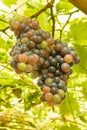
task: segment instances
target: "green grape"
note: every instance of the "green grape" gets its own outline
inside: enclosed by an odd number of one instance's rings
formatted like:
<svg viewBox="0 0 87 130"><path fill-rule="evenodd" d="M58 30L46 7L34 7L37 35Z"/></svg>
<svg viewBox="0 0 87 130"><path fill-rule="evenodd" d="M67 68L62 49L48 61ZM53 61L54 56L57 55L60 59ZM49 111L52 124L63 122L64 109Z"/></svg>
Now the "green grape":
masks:
<svg viewBox="0 0 87 130"><path fill-rule="evenodd" d="M19 62L21 63L17 63L17 68L22 71L25 71L27 66L26 65L25 63Z"/></svg>
<svg viewBox="0 0 87 130"><path fill-rule="evenodd" d="M60 89L59 88L58 93L61 97L62 98L66 97L65 96L65 94L64 90Z"/></svg>
<svg viewBox="0 0 87 130"><path fill-rule="evenodd" d="M50 85L52 84L53 80L52 78L48 78L45 80L45 84L49 86Z"/></svg>
<svg viewBox="0 0 87 130"><path fill-rule="evenodd" d="M40 45L41 49L43 49L47 48L48 44L46 41L43 41Z"/></svg>
<svg viewBox="0 0 87 130"><path fill-rule="evenodd" d="M53 102L56 104L61 102L61 98L59 94L55 94L53 97Z"/></svg>

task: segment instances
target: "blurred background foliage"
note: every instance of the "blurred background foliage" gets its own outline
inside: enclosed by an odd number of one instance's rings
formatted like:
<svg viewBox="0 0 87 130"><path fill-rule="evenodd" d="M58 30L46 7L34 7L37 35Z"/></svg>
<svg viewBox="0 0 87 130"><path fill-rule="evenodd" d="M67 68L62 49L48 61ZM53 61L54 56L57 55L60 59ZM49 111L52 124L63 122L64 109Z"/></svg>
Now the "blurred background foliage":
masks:
<svg viewBox="0 0 87 130"><path fill-rule="evenodd" d="M73 73L70 77L68 81L67 90L67 95L65 100L59 105L52 108L41 102L39 98L41 93L40 89L33 78L34 75L27 74L27 75L23 74L19 75L15 73L9 64L11 57L9 56L9 52L11 48L16 41L14 34L10 31L9 26L9 20L15 15L20 14L26 17L33 17L40 10L45 7L49 0L21 0L23 1L17 0L1 0L0 3L0 130L74 130L87 130L87 16L80 11L66 0L55 0L53 7L53 16L55 20L55 27L54 34L55 32L54 38L60 39L64 42L68 43L74 47L81 59L81 63L73 67ZM53 27L52 15L50 9L47 9L40 14L37 18L43 30L48 30L52 35L52 25Z"/></svg>

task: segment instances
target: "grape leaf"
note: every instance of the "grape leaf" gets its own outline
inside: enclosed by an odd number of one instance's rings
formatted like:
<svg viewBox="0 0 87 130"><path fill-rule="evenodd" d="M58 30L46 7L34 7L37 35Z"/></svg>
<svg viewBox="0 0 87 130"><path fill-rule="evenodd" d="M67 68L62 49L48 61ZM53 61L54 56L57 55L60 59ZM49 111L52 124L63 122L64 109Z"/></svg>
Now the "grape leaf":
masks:
<svg viewBox="0 0 87 130"><path fill-rule="evenodd" d="M78 44L85 45L86 44L87 46L87 19L85 18L80 19L80 20L76 18L75 21L74 19L70 26L70 31L68 37L72 38L75 43Z"/></svg>
<svg viewBox="0 0 87 130"><path fill-rule="evenodd" d="M59 1L56 5L56 9L57 13L65 13L65 14L70 12L74 7L71 3L64 1Z"/></svg>
<svg viewBox="0 0 87 130"><path fill-rule="evenodd" d="M9 7L13 4L16 4L17 2L17 0L2 0L2 1L5 5Z"/></svg>
<svg viewBox="0 0 87 130"><path fill-rule="evenodd" d="M78 128L78 126L74 125L69 125L71 126L64 125L66 126L63 126L59 129L62 130L80 130L82 129Z"/></svg>
<svg viewBox="0 0 87 130"><path fill-rule="evenodd" d="M68 94L65 100L64 100L60 106L60 111L62 114L66 114L71 113L72 115L72 110L74 112L75 111L79 111L79 105L75 98L74 97L73 93L69 92L69 97Z"/></svg>
<svg viewBox="0 0 87 130"><path fill-rule="evenodd" d="M86 61L87 55L87 46L85 44L85 46L77 44L74 44L74 47L78 54L80 58L80 63L78 65L74 65L73 69L74 69L75 72L86 73L87 73L87 59Z"/></svg>

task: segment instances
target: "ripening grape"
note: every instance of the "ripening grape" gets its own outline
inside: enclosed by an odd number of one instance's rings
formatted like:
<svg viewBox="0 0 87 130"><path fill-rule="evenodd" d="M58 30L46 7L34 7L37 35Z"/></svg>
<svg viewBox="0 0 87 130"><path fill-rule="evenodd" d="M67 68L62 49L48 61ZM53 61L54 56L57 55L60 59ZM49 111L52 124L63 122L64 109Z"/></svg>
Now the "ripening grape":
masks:
<svg viewBox="0 0 87 130"><path fill-rule="evenodd" d="M42 90L44 94L51 92L50 91L50 87L46 86L44 86Z"/></svg>
<svg viewBox="0 0 87 130"><path fill-rule="evenodd" d="M54 39L52 38L48 38L47 40L48 46L50 46L54 44Z"/></svg>
<svg viewBox="0 0 87 130"><path fill-rule="evenodd" d="M17 57L19 58L19 62L24 62L25 64L28 60L28 56L25 54L21 54Z"/></svg>
<svg viewBox="0 0 87 130"><path fill-rule="evenodd" d="M18 29L20 26L20 22L16 21L15 20L12 24L13 29Z"/></svg>
<svg viewBox="0 0 87 130"><path fill-rule="evenodd" d="M35 21L32 21L32 28L34 29L38 29L39 25L39 22L37 20L33 20Z"/></svg>
<svg viewBox="0 0 87 130"><path fill-rule="evenodd" d="M48 102L52 100L53 100L53 94L49 92L50 93L45 94L45 100Z"/></svg>
<svg viewBox="0 0 87 130"><path fill-rule="evenodd" d="M62 71L65 72L69 72L70 70L70 65L67 63L63 63L61 66Z"/></svg>
<svg viewBox="0 0 87 130"><path fill-rule="evenodd" d="M64 56L64 60L66 63L70 63L74 60L73 59L72 55L68 54Z"/></svg>
<svg viewBox="0 0 87 130"><path fill-rule="evenodd" d="M30 72L29 73L33 71L33 66L29 64L27 64L26 68L26 72Z"/></svg>
<svg viewBox="0 0 87 130"><path fill-rule="evenodd" d="M51 101L49 101L47 102L48 106L54 106L54 103L52 99Z"/></svg>
<svg viewBox="0 0 87 130"><path fill-rule="evenodd" d="M29 55L28 60L28 64L30 64L34 65L36 63L35 60L33 53L32 55Z"/></svg>

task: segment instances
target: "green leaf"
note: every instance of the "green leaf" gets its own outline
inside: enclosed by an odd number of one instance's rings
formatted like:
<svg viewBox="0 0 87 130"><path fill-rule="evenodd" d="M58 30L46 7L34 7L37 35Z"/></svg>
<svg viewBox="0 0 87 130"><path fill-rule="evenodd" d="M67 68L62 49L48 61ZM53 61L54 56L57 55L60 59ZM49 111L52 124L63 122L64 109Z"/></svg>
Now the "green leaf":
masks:
<svg viewBox="0 0 87 130"><path fill-rule="evenodd" d="M64 1L59 1L56 6L56 9L57 13L65 13L65 14L70 12L74 7L71 3Z"/></svg>
<svg viewBox="0 0 87 130"><path fill-rule="evenodd" d="M2 0L2 1L5 5L9 7L13 4L16 4L17 2L17 0Z"/></svg>
<svg viewBox="0 0 87 130"><path fill-rule="evenodd" d="M73 68L75 72L86 73L87 75L87 59L86 61L87 57L87 46L80 45L78 44L74 44L74 47L77 52L78 56L79 54L80 59L80 63L78 65L74 65Z"/></svg>
<svg viewBox="0 0 87 130"><path fill-rule="evenodd" d="M74 125L69 125L71 126L64 125L66 126L63 126L59 129L62 130L80 130L82 129L78 128L78 126Z"/></svg>
<svg viewBox="0 0 87 130"><path fill-rule="evenodd" d="M75 111L79 111L79 105L75 98L74 99L74 94L71 92L67 92L70 94L67 94L66 99L61 103L63 104L61 104L59 109L60 109L61 114L69 114L67 113L71 114L69 113L73 114L74 112ZM69 95L69 96L68 97L68 95ZM73 113L72 112L73 110Z"/></svg>
<svg viewBox="0 0 87 130"><path fill-rule="evenodd" d="M80 20L76 18L71 24L70 28L69 37L72 38L73 41L77 44L85 45L86 44L87 46L87 19L85 18L80 19Z"/></svg>
<svg viewBox="0 0 87 130"><path fill-rule="evenodd" d="M49 17L47 13L41 13L43 14L39 15L38 20L42 29L45 31L50 31L51 29L51 21L48 20L48 16Z"/></svg>

